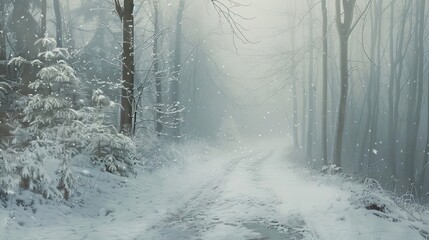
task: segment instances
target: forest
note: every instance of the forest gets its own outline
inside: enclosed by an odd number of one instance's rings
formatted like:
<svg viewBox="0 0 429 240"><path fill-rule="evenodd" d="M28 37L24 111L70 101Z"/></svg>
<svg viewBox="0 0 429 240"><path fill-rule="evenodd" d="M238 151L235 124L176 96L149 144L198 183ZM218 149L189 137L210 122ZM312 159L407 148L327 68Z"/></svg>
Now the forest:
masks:
<svg viewBox="0 0 429 240"><path fill-rule="evenodd" d="M0 0L0 219L0 239L262 239L429 239L429 56L429 5L423 0L173 0Z"/></svg>

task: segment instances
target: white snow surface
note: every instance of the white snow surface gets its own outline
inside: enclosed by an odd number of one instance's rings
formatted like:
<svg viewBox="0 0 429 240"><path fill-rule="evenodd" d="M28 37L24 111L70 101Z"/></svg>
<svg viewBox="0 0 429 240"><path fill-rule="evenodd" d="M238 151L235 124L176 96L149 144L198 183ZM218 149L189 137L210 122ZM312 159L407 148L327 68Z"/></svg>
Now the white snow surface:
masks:
<svg viewBox="0 0 429 240"><path fill-rule="evenodd" d="M19 207L14 204L5 208L0 207L0 239L9 240L40 239L51 240L142 239L164 239L168 240L191 239L225 240L256 239L390 239L425 239L415 228L428 231L429 213L421 212L421 221L406 219L395 220L377 217L374 212L358 207L351 201L353 194L363 190L363 186L357 183L341 181L334 176L321 176L303 168L297 167L289 152L286 140L268 140L237 144L227 152L196 143L187 143L182 146L182 160L177 165L163 168L150 173L141 171L136 177L124 178L101 172L96 169L80 169L81 194L71 200L72 204L55 203L38 197L29 193L23 193L10 200L25 198L34 198L33 206ZM404 211L398 207L398 212Z"/></svg>

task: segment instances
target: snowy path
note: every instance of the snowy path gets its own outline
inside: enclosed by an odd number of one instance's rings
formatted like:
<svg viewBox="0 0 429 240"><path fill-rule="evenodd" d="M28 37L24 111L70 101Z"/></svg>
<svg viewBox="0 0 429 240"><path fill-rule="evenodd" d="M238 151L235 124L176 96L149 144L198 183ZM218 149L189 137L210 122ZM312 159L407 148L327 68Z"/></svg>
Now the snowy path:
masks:
<svg viewBox="0 0 429 240"><path fill-rule="evenodd" d="M266 150L230 160L217 175L210 179L187 201L175 211L169 214L166 219L150 228L148 232L153 234L150 239L304 239L313 235L306 230L304 221L298 216L293 215L288 223L280 223L276 214L275 208L278 204L275 195L262 185L261 167L273 156L274 150ZM237 189L230 185L245 181L251 188L244 192L234 193Z"/></svg>
<svg viewBox="0 0 429 240"><path fill-rule="evenodd" d="M230 154L221 151L197 152L190 151L188 162L177 167L164 169L152 174L142 174L135 178L113 178L108 175L95 173L85 195L85 203L72 209L63 206L37 205L36 213L15 208L11 211L15 218L5 220L0 229L0 239L78 239L82 240L105 239L167 240L200 239L216 240L299 239L424 239L408 225L379 218L366 210L354 208L349 201L354 184L337 184L321 181L321 177L312 177L305 171L294 169L281 142L253 144L253 147L241 148L238 153ZM4 212L0 212L3 219L7 216Z"/></svg>

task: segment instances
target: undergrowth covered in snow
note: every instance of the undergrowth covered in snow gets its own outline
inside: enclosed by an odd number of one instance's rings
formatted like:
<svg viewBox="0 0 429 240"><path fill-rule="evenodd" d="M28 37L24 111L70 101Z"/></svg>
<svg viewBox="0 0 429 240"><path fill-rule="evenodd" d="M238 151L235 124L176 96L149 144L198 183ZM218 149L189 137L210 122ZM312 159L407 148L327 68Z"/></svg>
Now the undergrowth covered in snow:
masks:
<svg viewBox="0 0 429 240"><path fill-rule="evenodd" d="M16 192L3 200L0 210L0 239L175 239L240 240L257 239L387 239L426 239L429 214L427 207L405 198L396 198L390 193L382 189L375 180L369 179L363 182L341 173L328 174L296 164L299 157L285 152L278 142L236 144L226 151L215 148L205 142L189 141L181 143L161 143L149 137L145 139L135 139L138 159L142 159L135 167L135 173L126 177L102 171L102 166L93 165L88 155L78 154L72 166L76 180L76 188L68 202L61 203L27 191Z"/></svg>
<svg viewBox="0 0 429 240"><path fill-rule="evenodd" d="M418 232L422 239L429 239L429 205L421 202L415 198L413 194L409 193L399 196L393 192L384 189L379 182L375 179L342 172L342 169L333 165L318 167L318 165L311 162L306 162L303 152L289 149L287 158L292 160L296 168L306 169L306 172L316 181L335 186L350 193L350 195L347 200L355 209L359 209L367 212L378 218L382 221L386 221L408 227Z"/></svg>

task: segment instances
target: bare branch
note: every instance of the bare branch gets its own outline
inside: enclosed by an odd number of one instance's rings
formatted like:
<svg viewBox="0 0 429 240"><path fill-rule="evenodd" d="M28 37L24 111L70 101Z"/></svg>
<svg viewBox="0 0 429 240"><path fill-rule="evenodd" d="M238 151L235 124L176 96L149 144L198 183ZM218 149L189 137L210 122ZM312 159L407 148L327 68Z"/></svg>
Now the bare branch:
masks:
<svg viewBox="0 0 429 240"><path fill-rule="evenodd" d="M221 19L224 19L228 25L233 34L234 42L236 37L243 43L251 43L244 33L246 30L236 19L246 20L250 20L251 18L244 17L244 16L234 11L233 9L238 7L247 6L234 0L224 0L224 2L221 0L210 0L214 7L220 19L220 23L222 24Z"/></svg>
<svg viewBox="0 0 429 240"><path fill-rule="evenodd" d="M122 20L124 16L124 10L119 1L120 0L115 0L115 6L116 12L120 19L122 22Z"/></svg>

